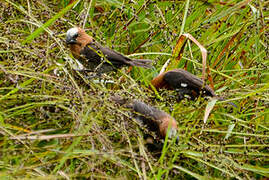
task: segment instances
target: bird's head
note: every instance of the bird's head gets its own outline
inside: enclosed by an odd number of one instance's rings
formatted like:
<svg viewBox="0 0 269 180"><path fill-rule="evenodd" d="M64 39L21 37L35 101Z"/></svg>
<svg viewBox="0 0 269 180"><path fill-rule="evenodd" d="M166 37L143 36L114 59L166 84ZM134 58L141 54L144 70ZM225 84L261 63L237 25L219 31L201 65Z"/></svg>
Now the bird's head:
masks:
<svg viewBox="0 0 269 180"><path fill-rule="evenodd" d="M88 36L84 30L78 27L74 27L70 29L69 29L66 34L66 43L68 44L72 44L70 45L74 44L85 45L93 40L92 39L89 35Z"/></svg>
<svg viewBox="0 0 269 180"><path fill-rule="evenodd" d="M70 29L69 29L66 34L66 43L69 44L76 44L77 42L77 38L79 35L79 28L75 27L74 27Z"/></svg>
<svg viewBox="0 0 269 180"><path fill-rule="evenodd" d="M165 138L165 137L168 132L168 138L172 138L176 136L178 127L177 128L177 123L175 119L167 114L163 115L165 116L159 118L158 120L160 121L159 127L160 133L163 138ZM170 131L168 131L168 129L170 126Z"/></svg>

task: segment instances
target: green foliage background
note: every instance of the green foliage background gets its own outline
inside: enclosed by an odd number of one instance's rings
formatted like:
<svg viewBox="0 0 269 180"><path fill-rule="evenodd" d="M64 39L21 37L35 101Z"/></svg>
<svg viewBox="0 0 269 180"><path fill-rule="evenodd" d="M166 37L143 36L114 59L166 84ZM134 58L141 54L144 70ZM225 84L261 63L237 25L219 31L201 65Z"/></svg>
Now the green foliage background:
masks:
<svg viewBox="0 0 269 180"><path fill-rule="evenodd" d="M106 0L76 1L71 4L66 0L37 1L33 0L5 0L0 2L0 155L0 177L4 179L21 179L98 178L111 179L115 178L132 179L230 179L260 179L269 177L268 160L269 99L268 54L268 2L261 0L231 0L223 2L213 0L185 1ZM175 102L176 93L167 91L153 92L148 88L151 79L156 76L164 64L169 59L181 33L191 33L208 51L207 63L211 69L216 93L237 104L238 108L233 108L224 102L217 102L206 124L202 122L207 101L201 98L196 101L183 100L179 103ZM73 58L65 44L65 31L74 26L84 27L87 33L103 44L131 57L153 59L155 68L147 70L134 67L129 74L126 67L118 72L105 75L101 78L115 82L112 84L98 83L94 80L90 80L72 69ZM140 126L131 116L128 109L116 105L108 99L115 94L131 99L138 99L170 113L178 122L180 142L176 144L172 139L162 145L155 134ZM178 67L183 68L186 64L188 71L200 76L202 67L200 49L189 41ZM162 148L158 151L151 152L146 145L145 134L151 134Z"/></svg>

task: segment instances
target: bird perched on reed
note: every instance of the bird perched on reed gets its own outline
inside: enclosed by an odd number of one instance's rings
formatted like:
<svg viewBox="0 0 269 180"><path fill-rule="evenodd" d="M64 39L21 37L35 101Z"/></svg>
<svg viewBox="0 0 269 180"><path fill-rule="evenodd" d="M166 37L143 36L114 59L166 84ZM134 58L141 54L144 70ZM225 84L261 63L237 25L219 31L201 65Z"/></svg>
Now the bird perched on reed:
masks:
<svg viewBox="0 0 269 180"><path fill-rule="evenodd" d="M127 104L126 100L118 96L114 96L110 98L115 102L121 105L126 104L126 106L134 111L134 118L140 123L147 126L148 130L152 131L156 131L160 137L164 139L167 134L168 138L172 138L176 136L177 132L178 129L176 120L167 113L163 111L137 100L133 100ZM170 126L170 130L168 132L168 130ZM177 139L178 141L178 136Z"/></svg>
<svg viewBox="0 0 269 180"><path fill-rule="evenodd" d="M216 95L212 88L211 89L208 85L204 85L202 80L196 76L189 72L183 69L174 69L160 74L151 81L151 84L158 90L162 88L165 89L175 90L177 91L179 96L179 100L181 100L185 97L183 96L186 95L190 96L191 100L193 100L200 96L206 96L215 97L219 100L226 100ZM234 103L230 102L227 102L235 107L237 107Z"/></svg>
<svg viewBox="0 0 269 180"><path fill-rule="evenodd" d="M66 36L66 44L70 45L70 49L74 57L79 60L79 61L86 69L84 70L91 71L99 73L98 74L107 72L115 70L124 66L136 66L146 68L151 68L152 61L143 59L131 59L111 49L102 46L97 42L82 29L78 27L73 27L67 31Z"/></svg>

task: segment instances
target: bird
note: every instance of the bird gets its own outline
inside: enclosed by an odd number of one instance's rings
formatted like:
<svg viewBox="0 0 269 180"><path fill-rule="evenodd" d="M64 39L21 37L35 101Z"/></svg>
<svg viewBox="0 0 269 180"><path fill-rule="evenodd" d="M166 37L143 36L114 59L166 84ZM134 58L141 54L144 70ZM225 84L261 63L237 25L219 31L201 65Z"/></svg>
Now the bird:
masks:
<svg viewBox="0 0 269 180"><path fill-rule="evenodd" d="M111 100L121 105L126 104L126 107L132 109L134 113L133 114L134 119L136 119L138 123L139 123L146 126L147 127L149 131L157 132L157 134L161 137L159 138L165 139L166 135L171 140L174 136L178 142L178 137L176 137L177 131L178 130L177 121L171 116L167 113L163 111L149 105L148 105L141 101L137 100L133 100L129 101L119 96L113 96L112 95ZM170 127L170 131L168 131L169 126Z"/></svg>
<svg viewBox="0 0 269 180"><path fill-rule="evenodd" d="M134 100L132 104L132 108L136 113L136 117L135 115L136 120L141 121L141 122L149 127L154 130L157 126L157 131L161 138L164 139L167 135L169 139L176 137L177 131L178 129L176 120L171 116L167 113L163 111L151 106L146 104L143 102L136 100ZM169 126L170 130L168 131ZM178 136L177 139L178 141Z"/></svg>
<svg viewBox="0 0 269 180"><path fill-rule="evenodd" d="M157 89L155 90L163 89L176 90L178 93L178 99L179 101L183 99L184 99L185 95L186 95L190 96L191 100L195 100L197 97L202 96L202 97L207 96L214 97L221 101L225 100L224 98L217 96L212 88L205 84L204 84L203 80L199 78L191 73L183 69L179 68L177 69L169 70L169 71L161 73L151 81L151 84ZM235 107L237 107L234 103L230 102L227 102Z"/></svg>
<svg viewBox="0 0 269 180"><path fill-rule="evenodd" d="M72 54L84 67L86 71L91 71L95 72L99 74L114 71L124 66L136 66L146 68L152 68L152 61L145 59L131 59L109 48L104 47L93 38L86 33L85 30L79 27L73 27L67 31L66 36L66 42L69 46Z"/></svg>

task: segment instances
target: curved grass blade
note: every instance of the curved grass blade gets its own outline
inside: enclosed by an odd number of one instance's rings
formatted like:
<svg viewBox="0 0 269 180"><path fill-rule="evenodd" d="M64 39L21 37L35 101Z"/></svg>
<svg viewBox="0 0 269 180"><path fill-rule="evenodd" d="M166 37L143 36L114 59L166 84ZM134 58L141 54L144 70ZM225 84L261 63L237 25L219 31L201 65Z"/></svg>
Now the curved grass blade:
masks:
<svg viewBox="0 0 269 180"><path fill-rule="evenodd" d="M217 101L217 99L216 98L212 98L212 100L208 102L207 106L206 107L204 118L204 122L205 124L208 118L210 113L214 106Z"/></svg>
<svg viewBox="0 0 269 180"><path fill-rule="evenodd" d="M23 45L27 43L29 43L35 38L39 36L44 30L46 28L53 24L56 20L62 16L78 2L80 0L78 0L74 1L74 2L63 9L57 14L50 19L40 27L37 29L25 39L22 43Z"/></svg>

